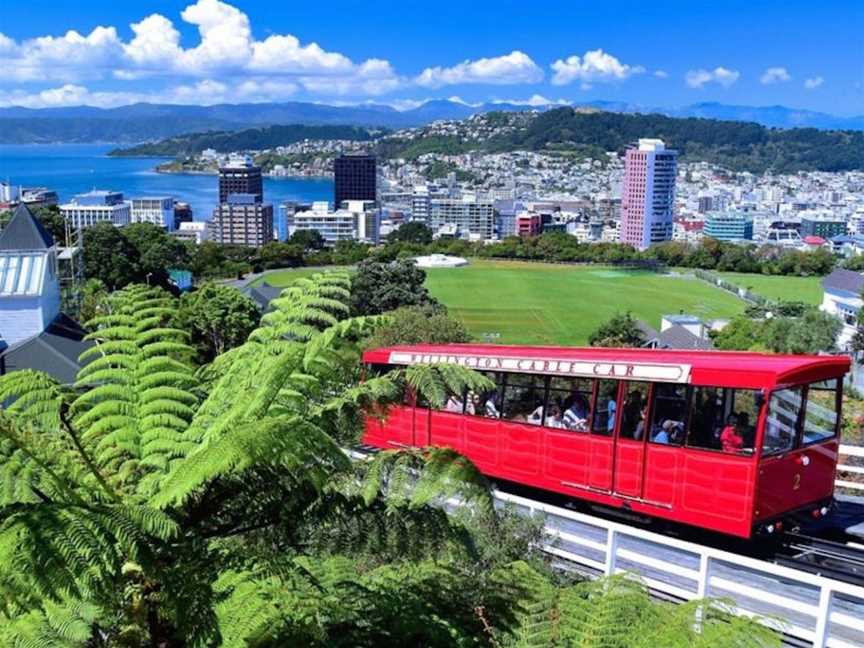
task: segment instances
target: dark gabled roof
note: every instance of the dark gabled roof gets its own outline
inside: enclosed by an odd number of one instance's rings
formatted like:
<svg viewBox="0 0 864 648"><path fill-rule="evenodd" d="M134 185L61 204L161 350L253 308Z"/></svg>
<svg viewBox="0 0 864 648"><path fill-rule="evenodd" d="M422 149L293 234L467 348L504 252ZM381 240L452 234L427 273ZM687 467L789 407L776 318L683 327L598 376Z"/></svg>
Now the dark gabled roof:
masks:
<svg viewBox="0 0 864 648"><path fill-rule="evenodd" d="M645 322L641 320L636 320L636 325L640 330L644 336L647 343L655 341L659 338L659 333L652 327Z"/></svg>
<svg viewBox="0 0 864 648"><path fill-rule="evenodd" d="M857 295L861 293L864 288L864 275L858 273L850 270L842 269L837 269L823 279L822 284L823 288L827 290L829 289L846 291Z"/></svg>
<svg viewBox="0 0 864 648"><path fill-rule="evenodd" d="M683 326L676 324L659 333L658 340L658 347L664 349L690 349L709 350L714 348L710 339L703 338L696 335Z"/></svg>
<svg viewBox="0 0 864 648"><path fill-rule="evenodd" d="M0 234L0 250L37 250L51 248L54 244L53 237L32 214L27 206L22 203L17 206L10 221Z"/></svg>
<svg viewBox="0 0 864 648"><path fill-rule="evenodd" d="M261 284L253 287L248 287L242 291L257 304L261 311L269 310L269 305L272 300L277 298L281 294L283 289L275 287L263 281Z"/></svg>
<svg viewBox="0 0 864 648"><path fill-rule="evenodd" d="M46 372L63 384L73 384L82 365L78 359L81 353L96 343L83 340L86 332L79 324L62 313L40 334L19 342L0 353L5 365L5 373L22 369L33 369Z"/></svg>

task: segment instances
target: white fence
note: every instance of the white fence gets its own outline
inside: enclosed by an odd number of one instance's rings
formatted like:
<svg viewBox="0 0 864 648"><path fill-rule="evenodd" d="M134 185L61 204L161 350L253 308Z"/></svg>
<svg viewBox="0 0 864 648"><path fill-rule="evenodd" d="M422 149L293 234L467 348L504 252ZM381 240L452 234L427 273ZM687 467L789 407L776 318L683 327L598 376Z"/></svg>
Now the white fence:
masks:
<svg viewBox="0 0 864 648"><path fill-rule="evenodd" d="M783 630L788 636L811 643L817 648L859 648L864 645L864 588L766 562L683 541L502 492L495 491L499 505L509 504L525 515L544 515L546 541L543 549L559 563L580 566L598 574L637 573L652 591L681 600L716 597L732 600L738 614L770 619L766 622Z"/></svg>
<svg viewBox="0 0 864 648"><path fill-rule="evenodd" d="M864 466L853 466L842 463L845 457L853 457L864 458L864 447L845 445L840 445L840 462L837 467L837 477L835 482L836 486L858 491L864 494L864 479L859 482L854 482L845 477L852 475L864 476Z"/></svg>

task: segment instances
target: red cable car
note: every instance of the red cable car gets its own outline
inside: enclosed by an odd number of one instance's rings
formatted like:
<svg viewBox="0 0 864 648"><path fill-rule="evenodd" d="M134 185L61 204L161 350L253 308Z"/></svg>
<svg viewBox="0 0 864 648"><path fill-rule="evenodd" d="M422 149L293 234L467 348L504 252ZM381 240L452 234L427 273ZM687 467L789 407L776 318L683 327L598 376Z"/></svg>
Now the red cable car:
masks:
<svg viewBox="0 0 864 648"><path fill-rule="evenodd" d="M384 418L367 417L364 442L380 448L448 446L470 458L485 475L605 505L746 538L757 532L780 530L777 524L800 514L823 515L832 500L838 452L843 378L850 368L849 357L768 355L755 353L453 344L394 347L366 351L363 359L373 372L415 364L456 363L484 373L496 386L485 393L452 394L442 409L433 409L408 394L403 404L391 407Z"/></svg>

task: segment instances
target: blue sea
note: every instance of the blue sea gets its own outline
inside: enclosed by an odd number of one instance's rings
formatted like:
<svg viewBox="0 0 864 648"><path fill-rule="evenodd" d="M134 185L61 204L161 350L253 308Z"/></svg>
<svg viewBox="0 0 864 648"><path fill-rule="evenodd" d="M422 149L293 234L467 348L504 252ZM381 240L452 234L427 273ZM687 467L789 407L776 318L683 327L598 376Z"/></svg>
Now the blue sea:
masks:
<svg viewBox="0 0 864 648"><path fill-rule="evenodd" d="M208 220L218 202L218 181L215 175L160 174L153 170L164 158L115 158L107 156L107 152L117 147L109 144L35 144L31 145L0 145L0 179L17 186L45 186L57 192L61 202L69 201L74 195L94 188L122 191L127 199L146 196L171 196L178 200L190 203L196 220ZM276 205L285 200L310 201L333 200L333 182L327 179L285 178L274 179L264 178L264 200Z"/></svg>

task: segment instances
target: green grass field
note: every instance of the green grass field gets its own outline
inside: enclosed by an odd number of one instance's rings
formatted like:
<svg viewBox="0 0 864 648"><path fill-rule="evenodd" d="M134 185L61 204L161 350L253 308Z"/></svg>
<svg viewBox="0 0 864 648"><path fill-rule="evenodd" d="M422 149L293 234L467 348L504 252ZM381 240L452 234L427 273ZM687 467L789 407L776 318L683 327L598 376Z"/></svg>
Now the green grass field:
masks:
<svg viewBox="0 0 864 648"><path fill-rule="evenodd" d="M471 265L460 268L427 270L427 284L431 293L448 307L453 315L461 319L473 335L481 339L484 334L500 334L490 340L499 343L584 345L590 333L613 314L628 310L654 327L659 327L661 315L683 311L705 318L729 317L743 311L744 303L732 295L696 279L677 278L641 271L628 271L610 268L495 261L472 261Z"/></svg>
<svg viewBox="0 0 864 648"><path fill-rule="evenodd" d="M683 311L708 319L732 316L743 311L745 303L730 294L699 280L597 266L590 267L504 261L474 260L468 267L427 270L427 285L431 293L449 308L452 314L462 320L474 337L488 339L497 343L543 344L585 344L589 335L601 323L617 312L630 311L656 328L662 315ZM773 299L798 300L814 303L821 302L820 278L779 277L737 273L720 273L725 279ZM256 280L253 285L265 282L277 287L286 287L298 278L307 277L322 270L309 268L278 270Z"/></svg>
<svg viewBox="0 0 864 648"><path fill-rule="evenodd" d="M817 305L821 303L823 293L821 285L822 277L798 277L776 276L728 272L720 272L720 276L730 282L770 299L789 301L802 301L809 304Z"/></svg>
<svg viewBox="0 0 864 648"><path fill-rule="evenodd" d="M250 285L255 286L265 282L272 286L280 288L285 288L298 279L308 277L312 275L326 270L343 269L342 267L335 266L326 269L316 268L305 268L287 269L274 271L267 274L254 280Z"/></svg>

